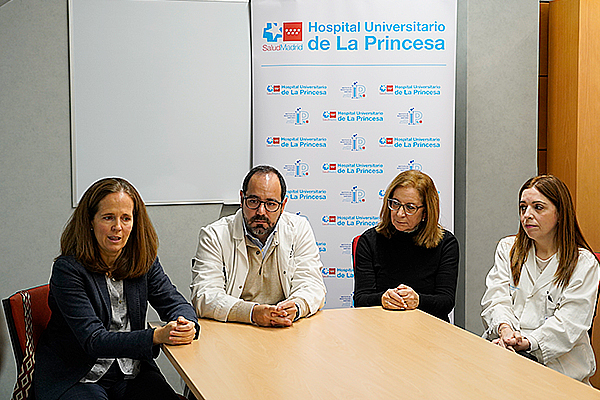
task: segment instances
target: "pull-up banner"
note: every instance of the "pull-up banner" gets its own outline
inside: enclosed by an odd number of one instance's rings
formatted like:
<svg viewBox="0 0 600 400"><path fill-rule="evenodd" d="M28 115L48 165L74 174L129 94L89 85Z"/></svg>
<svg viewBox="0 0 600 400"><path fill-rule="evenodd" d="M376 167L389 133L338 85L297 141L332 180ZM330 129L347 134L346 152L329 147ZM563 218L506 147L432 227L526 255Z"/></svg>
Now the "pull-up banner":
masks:
<svg viewBox="0 0 600 400"><path fill-rule="evenodd" d="M326 308L351 307L353 291L352 238L378 223L385 188L397 174L408 169L422 170L433 178L441 198L441 225L453 231L456 0L253 0L251 4L253 72L253 164L272 164L283 173L289 186L287 210L306 217L313 227L324 266L322 273L328 288Z"/></svg>

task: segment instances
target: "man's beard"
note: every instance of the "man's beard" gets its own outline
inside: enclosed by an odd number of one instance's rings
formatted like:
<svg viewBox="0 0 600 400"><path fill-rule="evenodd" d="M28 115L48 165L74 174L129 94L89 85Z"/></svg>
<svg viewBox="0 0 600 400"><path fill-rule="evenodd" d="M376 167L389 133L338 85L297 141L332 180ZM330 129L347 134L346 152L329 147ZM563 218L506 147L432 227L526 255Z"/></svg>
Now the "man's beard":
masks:
<svg viewBox="0 0 600 400"><path fill-rule="evenodd" d="M249 231L252 235L257 237L260 236L264 236L268 237L275 228L276 222L272 224L267 217L258 215L254 216L248 220L244 215L244 219L246 222L246 226ZM260 222L262 225L250 225L256 222Z"/></svg>

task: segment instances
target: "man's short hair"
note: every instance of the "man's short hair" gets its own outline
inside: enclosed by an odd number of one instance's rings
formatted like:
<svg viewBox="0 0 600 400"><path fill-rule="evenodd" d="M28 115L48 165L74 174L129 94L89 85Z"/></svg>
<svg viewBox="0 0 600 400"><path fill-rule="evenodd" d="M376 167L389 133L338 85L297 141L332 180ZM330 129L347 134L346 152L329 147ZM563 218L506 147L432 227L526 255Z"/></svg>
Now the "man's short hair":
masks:
<svg viewBox="0 0 600 400"><path fill-rule="evenodd" d="M267 165L260 165L252 168L247 174L244 179L242 187L242 192L246 195L250 179L256 174L261 174L266 175L270 173L275 174L278 178L280 183L281 193L281 201L285 200L286 190L286 184L284 179L280 172L275 168L271 166Z"/></svg>

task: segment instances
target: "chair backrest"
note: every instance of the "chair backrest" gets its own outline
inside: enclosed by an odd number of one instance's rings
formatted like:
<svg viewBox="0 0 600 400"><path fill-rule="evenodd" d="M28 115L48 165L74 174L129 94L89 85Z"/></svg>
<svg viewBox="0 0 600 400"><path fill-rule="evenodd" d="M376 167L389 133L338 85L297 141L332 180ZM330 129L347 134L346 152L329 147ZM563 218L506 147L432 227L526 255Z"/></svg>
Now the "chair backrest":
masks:
<svg viewBox="0 0 600 400"><path fill-rule="evenodd" d="M353 266L353 270L355 270L356 266L356 258L355 260L356 249L358 241L362 235L362 234L353 238L352 243L352 254Z"/></svg>
<svg viewBox="0 0 600 400"><path fill-rule="evenodd" d="M7 298L2 300L6 319L15 357L18 369L21 365L24 357L26 344L26 334L25 317L23 305L23 299L20 291ZM49 284L39 286L22 291L29 293L31 300L31 310L33 330L32 334L34 350L41 334L45 329L50 319L51 313L48 303Z"/></svg>

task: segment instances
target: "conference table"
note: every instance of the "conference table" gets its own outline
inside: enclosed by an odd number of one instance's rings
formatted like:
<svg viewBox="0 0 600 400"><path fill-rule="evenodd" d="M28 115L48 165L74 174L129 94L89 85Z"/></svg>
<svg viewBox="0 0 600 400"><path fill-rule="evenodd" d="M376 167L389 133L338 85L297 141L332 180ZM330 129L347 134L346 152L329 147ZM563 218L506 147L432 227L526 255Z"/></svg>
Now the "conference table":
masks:
<svg viewBox="0 0 600 400"><path fill-rule="evenodd" d="M493 344L469 332L419 311L390 311L377 307L322 310L312 317L298 321L290 328L266 328L250 325L201 319L201 337L190 345L178 346L163 345L163 349L175 368L198 399L283 399L287 400L302 399L511 399L600 399L600 391Z"/></svg>

